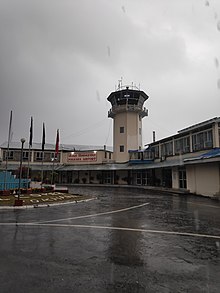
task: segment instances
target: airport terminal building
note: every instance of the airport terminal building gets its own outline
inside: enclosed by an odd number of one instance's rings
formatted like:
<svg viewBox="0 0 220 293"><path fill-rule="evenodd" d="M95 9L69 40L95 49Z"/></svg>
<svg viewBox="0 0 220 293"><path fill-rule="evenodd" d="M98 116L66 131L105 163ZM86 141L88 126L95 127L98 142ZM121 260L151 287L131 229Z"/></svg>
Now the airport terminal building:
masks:
<svg viewBox="0 0 220 293"><path fill-rule="evenodd" d="M58 157L54 161L55 146L51 144L45 144L44 154L39 143L33 143L30 153L28 144L24 144L22 156L24 169L29 162L31 180L39 181L43 170L44 183L50 183L53 171L55 183L66 184L98 184L129 185L168 188L205 196L220 197L220 117L216 117L181 130L176 134L151 143L143 148L142 141L142 119L147 116L148 112L144 105L148 98L148 94L136 88L125 86L111 93L107 99L111 104L111 108L108 113L108 117L113 119L113 147L103 146L65 145L60 144ZM7 149L7 143L1 145L0 162L0 170L4 171L7 159L8 170L14 173L18 170L21 156L21 142L12 142Z"/></svg>

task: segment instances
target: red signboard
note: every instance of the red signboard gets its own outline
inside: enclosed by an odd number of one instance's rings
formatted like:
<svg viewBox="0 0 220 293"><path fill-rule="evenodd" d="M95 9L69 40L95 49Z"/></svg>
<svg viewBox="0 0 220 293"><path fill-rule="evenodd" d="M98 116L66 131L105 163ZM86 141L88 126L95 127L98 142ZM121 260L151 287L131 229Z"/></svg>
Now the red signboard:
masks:
<svg viewBox="0 0 220 293"><path fill-rule="evenodd" d="M93 162L97 161L97 153L95 152L73 152L68 155L68 161L75 162Z"/></svg>

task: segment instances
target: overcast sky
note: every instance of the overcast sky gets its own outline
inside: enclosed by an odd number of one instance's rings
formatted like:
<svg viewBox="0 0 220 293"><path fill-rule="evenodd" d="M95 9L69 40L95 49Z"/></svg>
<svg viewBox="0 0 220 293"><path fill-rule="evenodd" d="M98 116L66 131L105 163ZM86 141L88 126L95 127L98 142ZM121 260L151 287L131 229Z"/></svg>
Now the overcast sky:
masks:
<svg viewBox="0 0 220 293"><path fill-rule="evenodd" d="M46 142L55 142L56 128L60 129L60 143L95 145L112 145L112 132L113 120L107 117L107 111L112 107L106 99L122 76L124 85L133 83L141 87L150 97L144 106L149 109L149 116L143 119L143 145L152 141L152 131L156 131L156 138L158 139L174 134L179 130L191 125L220 115L220 0L48 0L0 0L0 144L7 140L10 110L13 110L13 142L24 136L28 141L30 117L34 117L34 142L40 142L42 134L42 122L46 123Z"/></svg>

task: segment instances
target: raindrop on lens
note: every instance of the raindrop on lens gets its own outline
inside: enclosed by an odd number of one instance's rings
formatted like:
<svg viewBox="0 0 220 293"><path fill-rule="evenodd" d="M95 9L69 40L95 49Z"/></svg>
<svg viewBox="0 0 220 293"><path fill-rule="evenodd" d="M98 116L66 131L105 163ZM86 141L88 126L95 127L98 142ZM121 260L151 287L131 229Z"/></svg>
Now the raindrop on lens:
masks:
<svg viewBox="0 0 220 293"><path fill-rule="evenodd" d="M124 13L126 13L125 6L122 6L121 8Z"/></svg>
<svg viewBox="0 0 220 293"><path fill-rule="evenodd" d="M111 54L110 47L110 46L107 46L108 57L109 55L109 58Z"/></svg>
<svg viewBox="0 0 220 293"><path fill-rule="evenodd" d="M100 95L98 90L96 90L96 94L98 102L100 102L101 98L100 100Z"/></svg>
<svg viewBox="0 0 220 293"><path fill-rule="evenodd" d="M219 66L219 62L218 58L215 58L214 62L215 60L215 65L217 69Z"/></svg>

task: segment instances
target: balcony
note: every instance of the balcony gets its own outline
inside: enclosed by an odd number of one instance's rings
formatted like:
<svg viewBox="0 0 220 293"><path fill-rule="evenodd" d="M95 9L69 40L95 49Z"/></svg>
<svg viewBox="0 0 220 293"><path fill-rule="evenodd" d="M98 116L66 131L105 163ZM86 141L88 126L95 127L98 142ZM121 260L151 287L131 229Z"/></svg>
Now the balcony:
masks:
<svg viewBox="0 0 220 293"><path fill-rule="evenodd" d="M146 116L148 116L148 109L144 108L146 107L143 108L137 105L133 105L125 104L126 105L121 105L113 106L108 112L108 117L113 118L114 118L117 113L128 112L134 112L139 113L139 114L142 118Z"/></svg>

